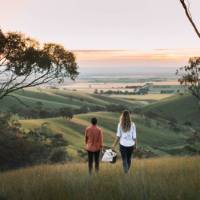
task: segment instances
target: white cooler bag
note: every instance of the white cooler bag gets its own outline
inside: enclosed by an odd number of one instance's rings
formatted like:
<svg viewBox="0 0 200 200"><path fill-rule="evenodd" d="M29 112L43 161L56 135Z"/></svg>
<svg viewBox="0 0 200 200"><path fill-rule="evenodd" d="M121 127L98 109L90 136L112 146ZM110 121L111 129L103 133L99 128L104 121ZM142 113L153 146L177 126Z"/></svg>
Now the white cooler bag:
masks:
<svg viewBox="0 0 200 200"><path fill-rule="evenodd" d="M102 159L103 162L115 163L116 161L117 155L116 151L115 153L112 149L107 149L104 153Z"/></svg>

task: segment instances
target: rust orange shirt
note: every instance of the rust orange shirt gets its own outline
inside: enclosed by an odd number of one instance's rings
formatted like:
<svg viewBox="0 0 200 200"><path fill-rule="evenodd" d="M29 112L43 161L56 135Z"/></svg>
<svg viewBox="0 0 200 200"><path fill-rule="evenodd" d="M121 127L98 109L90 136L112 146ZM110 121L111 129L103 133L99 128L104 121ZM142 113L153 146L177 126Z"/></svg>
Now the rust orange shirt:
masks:
<svg viewBox="0 0 200 200"><path fill-rule="evenodd" d="M86 150L93 152L100 150L103 144L103 134L101 129L95 125L93 125L88 127L87 127L85 131L85 138Z"/></svg>

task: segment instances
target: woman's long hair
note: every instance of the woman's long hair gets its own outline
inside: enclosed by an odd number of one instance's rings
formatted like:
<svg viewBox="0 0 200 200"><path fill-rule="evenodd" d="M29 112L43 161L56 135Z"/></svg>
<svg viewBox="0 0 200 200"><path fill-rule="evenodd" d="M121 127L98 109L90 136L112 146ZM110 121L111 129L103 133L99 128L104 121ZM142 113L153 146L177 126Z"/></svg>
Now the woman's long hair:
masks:
<svg viewBox="0 0 200 200"><path fill-rule="evenodd" d="M126 132L130 130L132 121L131 120L130 112L127 110L123 111L123 112L120 118L120 124L122 128L123 131Z"/></svg>

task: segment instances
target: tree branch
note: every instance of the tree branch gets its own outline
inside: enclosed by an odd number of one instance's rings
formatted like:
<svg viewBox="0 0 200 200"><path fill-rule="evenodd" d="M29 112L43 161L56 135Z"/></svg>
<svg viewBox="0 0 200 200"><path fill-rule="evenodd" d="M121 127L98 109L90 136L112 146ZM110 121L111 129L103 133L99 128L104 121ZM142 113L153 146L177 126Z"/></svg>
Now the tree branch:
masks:
<svg viewBox="0 0 200 200"><path fill-rule="evenodd" d="M181 3L185 11L185 13L188 19L195 31L198 37L200 38L200 32L197 27L195 23L192 18L191 14L190 13L189 6L188 8L185 2L185 0L180 0Z"/></svg>
<svg viewBox="0 0 200 200"><path fill-rule="evenodd" d="M10 88L9 88L2 93L2 95L0 92L0 99L4 98L6 96L11 93L24 88L32 87L47 83L57 78L55 77L54 76L54 75L46 77L45 79L45 76L49 73L47 72L41 76L40 77L36 79L31 82L30 82L25 85L18 84ZM40 82L37 82L38 81ZM17 87L18 86L20 87Z"/></svg>

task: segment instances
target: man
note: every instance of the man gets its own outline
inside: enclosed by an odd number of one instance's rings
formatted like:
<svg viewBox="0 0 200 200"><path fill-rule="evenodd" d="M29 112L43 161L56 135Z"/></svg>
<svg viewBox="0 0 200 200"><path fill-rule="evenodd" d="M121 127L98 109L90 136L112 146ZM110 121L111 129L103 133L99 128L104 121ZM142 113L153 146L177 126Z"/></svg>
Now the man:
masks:
<svg viewBox="0 0 200 200"><path fill-rule="evenodd" d="M99 170L99 161L100 151L103 145L103 135L102 131L97 125L97 120L96 118L92 118L91 121L91 126L87 127L85 131L85 139L86 149L88 153L88 162L89 172L91 175L93 168L93 161L95 161L95 171L98 172Z"/></svg>

